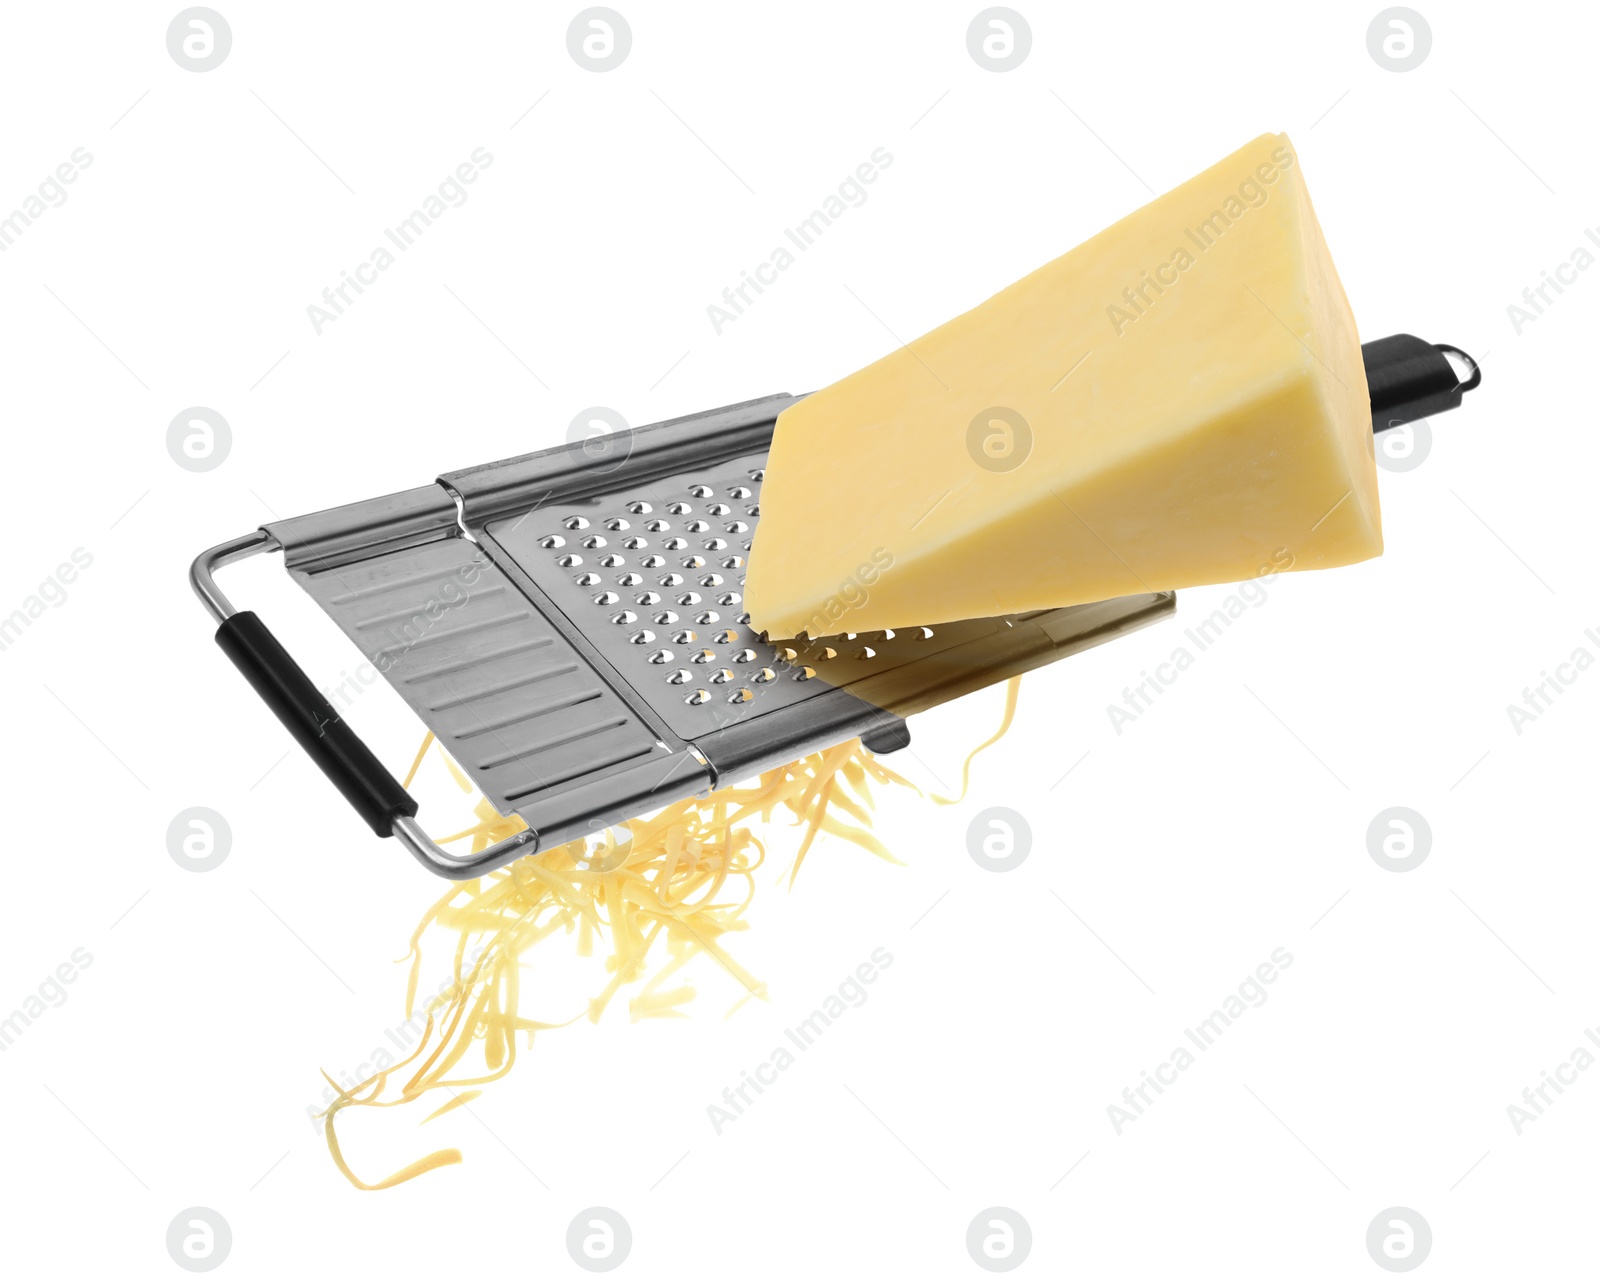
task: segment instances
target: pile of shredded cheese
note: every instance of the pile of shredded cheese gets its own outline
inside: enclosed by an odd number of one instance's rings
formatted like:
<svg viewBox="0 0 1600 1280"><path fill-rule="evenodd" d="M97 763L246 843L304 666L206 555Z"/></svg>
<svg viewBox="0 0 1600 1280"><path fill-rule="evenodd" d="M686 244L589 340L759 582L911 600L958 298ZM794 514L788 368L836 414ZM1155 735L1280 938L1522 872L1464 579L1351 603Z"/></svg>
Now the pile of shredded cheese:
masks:
<svg viewBox="0 0 1600 1280"><path fill-rule="evenodd" d="M334 1120L347 1107L401 1107L439 1089L449 1095L422 1123L470 1102L515 1065L519 1032L529 1048L536 1033L566 1024L536 1022L518 1013L525 956L538 943L558 932L574 939L578 956L593 956L597 938L603 941L608 981L588 1005L587 1018L596 1022L622 988L637 986L627 1002L632 1018L679 1017L696 992L678 977L690 960L708 954L745 989L738 1004L766 990L723 946L724 935L741 930L767 850L754 829L769 833L781 814L800 832L789 874L790 884L819 833L841 838L893 863L898 861L870 831L874 785L893 784L920 791L853 740L760 775L755 783L674 804L592 844L581 840L521 858L483 877L455 884L429 908L411 936L405 1018L414 1017L425 939L443 931L453 944L453 980L426 1006L424 1031L411 1055L346 1090L323 1073L338 1095L324 1113L326 1139L335 1164L353 1185L364 1190L386 1189L463 1158L456 1148L437 1150L373 1184L359 1178L343 1156ZM481 796L473 806L478 822L439 843L469 840L475 853L525 828L521 818L501 815ZM967 756L958 797L930 797L937 804L956 804L966 793L973 757L1004 735L1015 713L1020 678L1011 679L1000 729ZM440 747L437 751L464 792L474 791L468 778ZM434 741L429 733L404 783L409 788ZM471 1065L461 1065L476 1045Z"/></svg>

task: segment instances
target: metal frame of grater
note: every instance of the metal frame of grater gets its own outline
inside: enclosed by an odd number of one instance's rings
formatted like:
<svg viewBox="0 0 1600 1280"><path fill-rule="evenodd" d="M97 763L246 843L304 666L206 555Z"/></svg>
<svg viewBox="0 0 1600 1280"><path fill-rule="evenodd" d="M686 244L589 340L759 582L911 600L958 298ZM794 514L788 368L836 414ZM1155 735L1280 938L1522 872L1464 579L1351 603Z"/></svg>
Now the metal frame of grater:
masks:
<svg viewBox="0 0 1600 1280"><path fill-rule="evenodd" d="M710 791L855 736L880 753L909 744L904 717L1150 624L1175 611L1175 593L1157 592L1066 608L913 629L769 644L751 630L740 600L744 563L759 516L759 489L776 417L801 397L777 395L603 437L447 474L430 485L271 524L207 550L190 567L191 585L218 624L217 643L378 836L394 835L430 872L468 879L523 855L592 834L653 808ZM452 854L429 837L417 820L415 804L254 614L236 610L214 582L217 569L271 549L283 551L287 570L379 670L501 813L517 812L529 828L476 854ZM1455 407L1481 376L1465 353L1399 335L1364 345L1375 431ZM1463 383L1445 353L1466 361L1472 379Z"/></svg>

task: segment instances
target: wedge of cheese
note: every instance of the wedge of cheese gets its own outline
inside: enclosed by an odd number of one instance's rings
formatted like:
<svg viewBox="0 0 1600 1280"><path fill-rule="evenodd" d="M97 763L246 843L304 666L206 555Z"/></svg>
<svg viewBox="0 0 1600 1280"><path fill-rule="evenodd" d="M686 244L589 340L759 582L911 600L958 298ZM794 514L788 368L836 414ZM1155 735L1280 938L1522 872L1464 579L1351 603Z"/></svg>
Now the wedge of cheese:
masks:
<svg viewBox="0 0 1600 1280"><path fill-rule="evenodd" d="M1142 592L1245 579L1265 572L1344 565L1381 554L1382 544L1369 400L1357 330L1287 136L1267 134L971 310L785 411L777 421L744 592L752 624L772 638L869 631L1076 604Z"/></svg>

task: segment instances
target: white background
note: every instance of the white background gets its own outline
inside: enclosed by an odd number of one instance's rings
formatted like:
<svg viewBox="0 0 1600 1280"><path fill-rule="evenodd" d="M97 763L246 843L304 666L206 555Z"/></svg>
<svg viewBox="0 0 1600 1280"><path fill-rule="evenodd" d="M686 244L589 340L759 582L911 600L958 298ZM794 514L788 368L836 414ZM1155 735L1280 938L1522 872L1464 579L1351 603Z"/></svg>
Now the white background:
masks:
<svg viewBox="0 0 1600 1280"><path fill-rule="evenodd" d="M8 477L0 615L21 606L77 547L94 562L1 656L11 868L0 945L0 1014L19 1007L79 947L93 962L2 1054L4 1267L14 1274L179 1274L163 1243L175 1213L206 1205L232 1225L225 1274L579 1274L563 1243L574 1213L605 1204L632 1224L632 1274L979 1274L963 1242L975 1213L1007 1205L1032 1225L1025 1274L1377 1275L1364 1235L1380 1209L1409 1206L1432 1225L1430 1271L1454 1276L1564 1273L1591 1258L1600 1070L1589 1070L1518 1136L1505 1110L1598 1024L1592 670L1518 735L1505 708L1581 645L1593 653L1594 329L1600 272L1590 271L1518 335L1506 307L1577 247L1600 214L1592 165L1594 13L1567 6L1426 5L1433 52L1404 75L1376 66L1365 41L1377 5L1021 6L1033 32L1027 61L997 75L966 52L972 4L633 4L631 56L605 75L575 65L564 34L579 6L220 4L234 34L228 60L202 75L176 66L164 42L176 5L13 6L0 53L0 210L16 207L78 146L94 161L0 258L0 344ZM1120 736L1105 711L1232 589L1184 591L1176 620L1026 678L1015 731L982 761L959 809L888 797L878 828L909 865L896 869L846 845L818 846L792 893L767 878L737 951L773 994L722 1021L737 990L711 965L691 1020L577 1027L542 1037L511 1078L420 1133L403 1114L351 1120L350 1157L374 1178L438 1145L461 1145L466 1162L384 1194L358 1194L335 1171L309 1118L323 1068L352 1070L401 1018L405 937L439 885L357 822L225 663L184 580L194 553L260 523L427 482L441 472L558 443L579 409L606 404L636 423L835 380L975 303L1267 129L1291 134L1364 337L1405 330L1484 355L1484 379L1414 471L1381 474L1387 554L1375 563L1285 578ZM720 1137L705 1109L878 946L895 957L869 996ZM305 311L478 146L494 158L469 195L319 337ZM879 146L894 164L800 262L719 337L705 310ZM1295 963L1227 1035L1119 1137L1106 1110L1278 946ZM328 684L356 655L270 558L225 579ZM936 790L1000 714L998 689L918 719L906 771ZM1035 840L1022 867L996 875L967 856L966 825L989 805L1024 814ZM224 865L196 875L167 856L167 823L192 804L222 812L234 836ZM168 458L167 424L195 404L223 414L234 442L222 467L195 475ZM1426 816L1432 854L1400 875L1368 856L1368 822L1394 804ZM364 693L349 718L390 765L404 769L420 730L385 687Z"/></svg>

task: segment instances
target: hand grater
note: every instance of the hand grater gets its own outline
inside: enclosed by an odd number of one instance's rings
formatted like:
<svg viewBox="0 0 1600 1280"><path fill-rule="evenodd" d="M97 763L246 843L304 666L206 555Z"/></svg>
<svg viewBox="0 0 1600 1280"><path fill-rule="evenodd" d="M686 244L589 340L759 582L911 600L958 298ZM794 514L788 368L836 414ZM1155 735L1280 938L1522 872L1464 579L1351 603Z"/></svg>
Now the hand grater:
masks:
<svg viewBox="0 0 1600 1280"><path fill-rule="evenodd" d="M1085 605L902 630L769 643L751 629L741 599L745 563L760 516L760 490L776 417L801 398L780 394L443 475L433 484L267 525L204 552L191 567L191 584L219 625L217 643L376 833L396 836L429 871L460 880L856 737L881 754L909 744L906 716L1150 624L1175 610L1175 593L1153 592ZM287 570L407 702L500 813L517 813L529 828L475 855L452 853L433 841L416 820L417 806L253 613L236 611L214 582L215 569L268 550L282 550ZM1463 385L1442 348L1402 335L1365 345L1376 431L1455 406L1480 376Z"/></svg>

